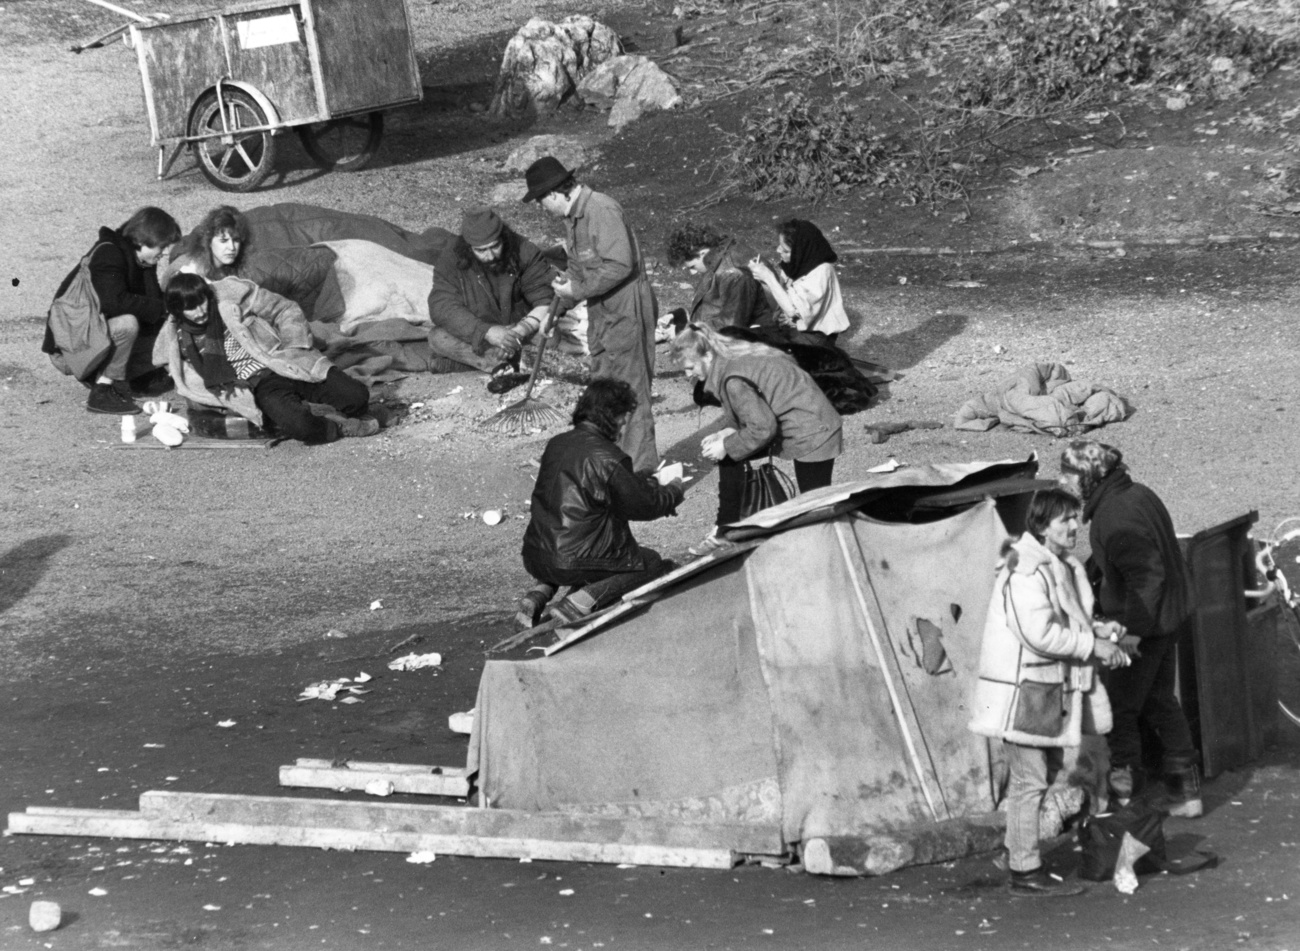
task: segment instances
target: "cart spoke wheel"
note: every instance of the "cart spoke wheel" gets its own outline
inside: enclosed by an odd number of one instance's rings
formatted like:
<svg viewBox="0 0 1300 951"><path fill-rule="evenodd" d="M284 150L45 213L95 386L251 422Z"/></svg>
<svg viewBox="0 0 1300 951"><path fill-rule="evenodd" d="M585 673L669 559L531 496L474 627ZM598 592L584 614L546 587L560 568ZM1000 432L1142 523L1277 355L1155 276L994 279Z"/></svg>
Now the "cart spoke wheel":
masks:
<svg viewBox="0 0 1300 951"><path fill-rule="evenodd" d="M190 136L214 136L200 139L193 144L200 169L208 180L222 190L241 192L250 191L260 185L271 172L275 161L276 141L269 130L255 130L269 121L254 98L242 90L228 86L223 89L223 102L219 102L215 91L209 91L201 97L192 115L189 131Z"/></svg>
<svg viewBox="0 0 1300 951"><path fill-rule="evenodd" d="M357 171L366 167L377 152L383 133L383 115L380 111L296 127L305 150L318 166L328 171Z"/></svg>

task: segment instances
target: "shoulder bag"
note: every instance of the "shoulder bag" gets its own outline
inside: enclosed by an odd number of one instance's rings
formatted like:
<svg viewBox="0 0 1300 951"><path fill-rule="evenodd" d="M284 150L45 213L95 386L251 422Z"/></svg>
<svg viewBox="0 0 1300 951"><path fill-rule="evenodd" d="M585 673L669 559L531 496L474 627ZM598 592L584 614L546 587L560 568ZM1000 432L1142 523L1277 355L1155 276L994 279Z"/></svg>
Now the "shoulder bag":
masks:
<svg viewBox="0 0 1300 951"><path fill-rule="evenodd" d="M95 373L108 355L112 345L107 326L90 274L90 259L103 243L97 245L82 259L72 280L64 292L54 299L48 314L48 322L55 345L61 352L67 373L80 380L86 380Z"/></svg>

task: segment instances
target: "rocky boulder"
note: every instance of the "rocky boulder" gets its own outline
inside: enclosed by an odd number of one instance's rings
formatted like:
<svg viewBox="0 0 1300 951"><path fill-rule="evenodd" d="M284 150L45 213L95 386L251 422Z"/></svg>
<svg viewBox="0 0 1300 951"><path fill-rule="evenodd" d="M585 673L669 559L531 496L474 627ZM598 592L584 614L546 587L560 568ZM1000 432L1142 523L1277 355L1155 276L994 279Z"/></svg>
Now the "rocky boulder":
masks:
<svg viewBox="0 0 1300 951"><path fill-rule="evenodd" d="M619 55L606 60L583 77L577 87L578 94L585 102L610 111L609 125L618 130L647 111L672 109L682 101L672 79L657 64L643 56L633 55Z"/></svg>
<svg viewBox="0 0 1300 951"><path fill-rule="evenodd" d="M490 109L494 116L552 113L576 92L579 81L595 67L621 52L621 41L610 28L585 15L573 15L557 23L534 17L512 37L505 50Z"/></svg>

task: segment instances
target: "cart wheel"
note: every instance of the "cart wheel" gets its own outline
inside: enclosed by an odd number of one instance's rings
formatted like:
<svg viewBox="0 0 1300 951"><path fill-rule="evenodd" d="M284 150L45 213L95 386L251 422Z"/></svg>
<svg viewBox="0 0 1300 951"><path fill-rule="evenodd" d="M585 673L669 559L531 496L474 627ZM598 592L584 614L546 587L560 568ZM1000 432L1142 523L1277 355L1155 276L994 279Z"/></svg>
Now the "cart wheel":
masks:
<svg viewBox="0 0 1300 951"><path fill-rule="evenodd" d="M383 133L383 114L379 111L308 125L297 126L297 131L306 152L322 168L329 171L357 171L366 167L377 152Z"/></svg>
<svg viewBox="0 0 1300 951"><path fill-rule="evenodd" d="M244 132L239 130L268 125L267 117L254 99L245 92L228 86L223 92L225 123L223 127L220 105L215 91L209 91L201 97L193 114L189 132L190 136L201 136L229 129L229 136L202 139L192 143L201 171L216 187L226 191L247 192L257 187L269 176L275 161L276 142L270 130Z"/></svg>

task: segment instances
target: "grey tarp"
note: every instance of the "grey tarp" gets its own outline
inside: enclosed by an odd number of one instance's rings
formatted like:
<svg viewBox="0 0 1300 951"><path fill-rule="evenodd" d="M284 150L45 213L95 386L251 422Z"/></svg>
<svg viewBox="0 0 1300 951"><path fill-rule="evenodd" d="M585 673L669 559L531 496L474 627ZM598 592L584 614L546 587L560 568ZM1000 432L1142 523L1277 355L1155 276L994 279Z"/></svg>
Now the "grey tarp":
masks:
<svg viewBox="0 0 1300 951"><path fill-rule="evenodd" d="M991 500L921 524L880 522L851 509L859 500L963 485L1025 464L924 466L827 489L827 518L781 530L736 557L658 591L658 600L541 660L488 662L481 680L468 764L487 803L508 808L665 816L692 821L771 823L783 842L889 833L921 823L987 815L994 805L987 744L966 730L982 627L1005 529Z"/></svg>

